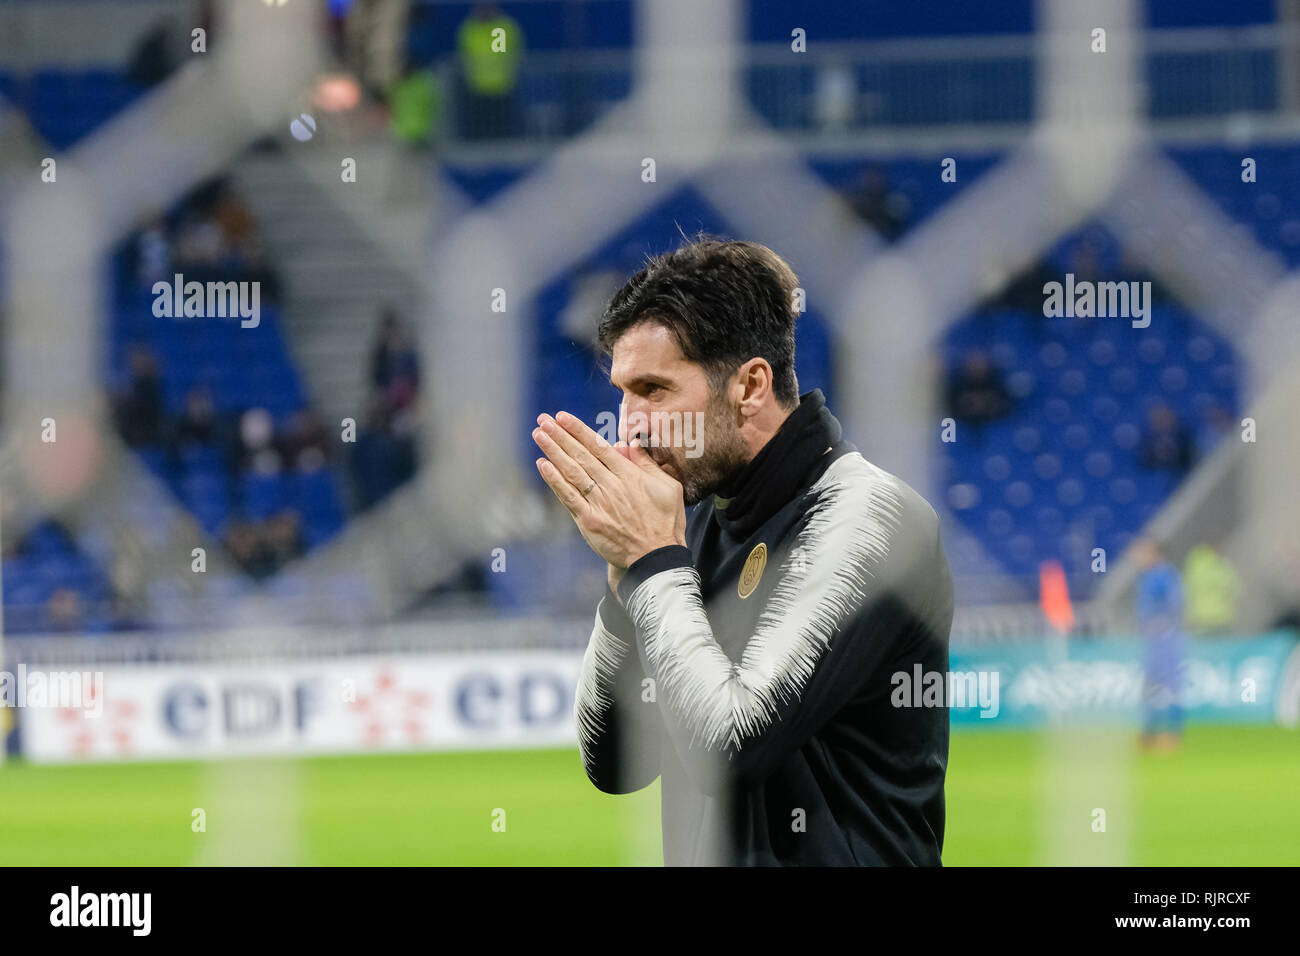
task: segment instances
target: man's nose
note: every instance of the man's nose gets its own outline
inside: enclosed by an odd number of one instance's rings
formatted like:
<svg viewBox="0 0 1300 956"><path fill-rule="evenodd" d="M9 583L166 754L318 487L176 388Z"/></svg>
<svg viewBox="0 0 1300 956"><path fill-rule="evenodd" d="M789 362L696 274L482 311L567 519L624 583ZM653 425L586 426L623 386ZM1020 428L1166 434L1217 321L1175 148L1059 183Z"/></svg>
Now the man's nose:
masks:
<svg viewBox="0 0 1300 956"><path fill-rule="evenodd" d="M620 425L620 439L630 442L634 438L639 436L648 444L650 437L650 427L651 419L648 402L643 399L635 398L624 403L624 418Z"/></svg>

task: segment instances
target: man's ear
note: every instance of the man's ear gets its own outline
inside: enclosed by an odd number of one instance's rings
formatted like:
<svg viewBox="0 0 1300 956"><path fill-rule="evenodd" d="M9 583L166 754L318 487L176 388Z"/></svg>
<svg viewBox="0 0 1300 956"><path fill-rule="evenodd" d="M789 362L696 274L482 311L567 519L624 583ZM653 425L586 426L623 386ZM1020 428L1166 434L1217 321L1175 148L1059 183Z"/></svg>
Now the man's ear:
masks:
<svg viewBox="0 0 1300 956"><path fill-rule="evenodd" d="M769 363L761 357L755 357L743 363L737 371L736 378L739 384L740 406L743 414L751 416L757 413L769 399L773 386L773 374Z"/></svg>

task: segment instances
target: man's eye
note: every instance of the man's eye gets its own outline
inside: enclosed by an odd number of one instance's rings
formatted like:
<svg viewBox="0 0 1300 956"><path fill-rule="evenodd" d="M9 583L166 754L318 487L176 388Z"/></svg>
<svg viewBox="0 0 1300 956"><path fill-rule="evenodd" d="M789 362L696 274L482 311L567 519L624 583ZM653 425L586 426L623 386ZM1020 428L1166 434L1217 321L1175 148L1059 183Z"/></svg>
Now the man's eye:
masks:
<svg viewBox="0 0 1300 956"><path fill-rule="evenodd" d="M647 394L651 394L656 391L661 389L661 386L654 384L648 384L644 387Z"/></svg>

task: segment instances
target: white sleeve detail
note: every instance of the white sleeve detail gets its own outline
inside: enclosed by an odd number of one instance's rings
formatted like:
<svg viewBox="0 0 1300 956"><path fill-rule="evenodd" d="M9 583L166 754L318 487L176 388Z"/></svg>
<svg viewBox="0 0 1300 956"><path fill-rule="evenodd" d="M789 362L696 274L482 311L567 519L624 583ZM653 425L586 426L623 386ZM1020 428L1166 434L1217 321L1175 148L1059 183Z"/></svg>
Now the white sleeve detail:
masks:
<svg viewBox="0 0 1300 956"><path fill-rule="evenodd" d="M900 525L902 502L898 480L854 453L837 459L810 491L812 502L807 518L779 570L779 576L738 665L734 665L716 641L702 602L700 574L692 567L660 572L640 584L627 601L627 611L644 639L649 668L658 679L660 703L690 734L692 747L738 752L746 742L770 729L780 705L798 701L831 642L876 591L873 581L889 553L891 542Z"/></svg>

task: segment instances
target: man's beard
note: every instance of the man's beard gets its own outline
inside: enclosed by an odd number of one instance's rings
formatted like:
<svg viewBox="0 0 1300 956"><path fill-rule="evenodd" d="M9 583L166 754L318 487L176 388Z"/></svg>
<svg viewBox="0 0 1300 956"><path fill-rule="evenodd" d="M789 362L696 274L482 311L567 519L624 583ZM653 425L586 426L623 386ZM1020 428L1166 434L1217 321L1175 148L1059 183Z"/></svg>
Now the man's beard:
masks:
<svg viewBox="0 0 1300 956"><path fill-rule="evenodd" d="M708 408L705 413L704 434L700 437L698 457L687 457L683 448L652 447L647 450L661 468L666 464L671 465L667 473L678 479L683 487L684 504L689 508L715 492L738 469L744 466L750 458L748 447L741 436L736 421L736 411L721 395L711 394Z"/></svg>

